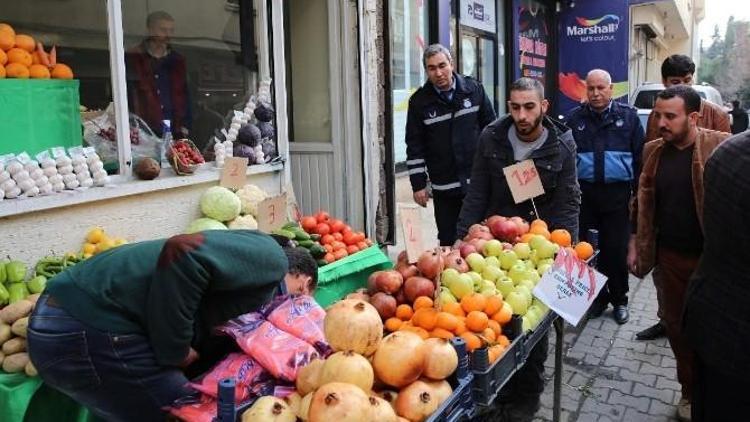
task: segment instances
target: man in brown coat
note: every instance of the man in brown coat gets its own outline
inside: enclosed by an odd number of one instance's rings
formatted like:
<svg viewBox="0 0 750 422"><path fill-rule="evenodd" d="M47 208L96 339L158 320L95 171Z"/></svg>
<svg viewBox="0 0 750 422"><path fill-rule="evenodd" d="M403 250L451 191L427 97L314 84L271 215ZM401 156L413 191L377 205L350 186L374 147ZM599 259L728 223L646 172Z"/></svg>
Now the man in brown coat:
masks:
<svg viewBox="0 0 750 422"><path fill-rule="evenodd" d="M662 64L661 71L663 85L667 88L678 85L692 85L694 81L694 75L696 67L694 63L688 56L676 54L668 57ZM729 116L721 106L702 99L698 113L697 126L703 128L724 132L731 133ZM652 340L666 335L666 329L663 319L663 310L660 306L657 314L660 319L658 323L636 334L638 340ZM658 123L652 111L647 123L645 143L661 137Z"/></svg>
<svg viewBox="0 0 750 422"><path fill-rule="evenodd" d="M682 397L678 405L678 418L689 421L692 380L692 354L683 337L681 319L688 281L697 266L703 247L703 235L701 221L703 202L703 168L712 152L730 134L699 128L697 124L701 107L701 99L697 92L688 86L678 85L666 89L658 94L652 117L658 126L661 137L644 145L643 163L634 210L636 233L631 240L628 256L628 263L632 273L641 278L653 269L658 301L666 326L667 336L677 362L677 376L682 388Z"/></svg>

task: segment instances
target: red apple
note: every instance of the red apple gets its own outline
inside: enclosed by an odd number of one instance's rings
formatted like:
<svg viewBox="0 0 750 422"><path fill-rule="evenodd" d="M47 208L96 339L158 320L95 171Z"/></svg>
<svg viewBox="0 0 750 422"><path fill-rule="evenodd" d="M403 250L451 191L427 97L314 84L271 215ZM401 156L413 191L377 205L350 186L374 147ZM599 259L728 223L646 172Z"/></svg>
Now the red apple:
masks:
<svg viewBox="0 0 750 422"><path fill-rule="evenodd" d="M510 220L514 222L518 228L518 236L528 233L529 229L529 224L524 220L520 217L516 216L510 218Z"/></svg>
<svg viewBox="0 0 750 422"><path fill-rule="evenodd" d="M489 217L488 217L486 221L486 224L489 229L490 227L490 232L492 232L492 228L494 224L495 224L499 221L503 221L507 218L499 215L493 215Z"/></svg>
<svg viewBox="0 0 750 422"><path fill-rule="evenodd" d="M495 220L490 227L492 234L498 239L505 241L511 241L518 236L518 228L516 224L510 220Z"/></svg>

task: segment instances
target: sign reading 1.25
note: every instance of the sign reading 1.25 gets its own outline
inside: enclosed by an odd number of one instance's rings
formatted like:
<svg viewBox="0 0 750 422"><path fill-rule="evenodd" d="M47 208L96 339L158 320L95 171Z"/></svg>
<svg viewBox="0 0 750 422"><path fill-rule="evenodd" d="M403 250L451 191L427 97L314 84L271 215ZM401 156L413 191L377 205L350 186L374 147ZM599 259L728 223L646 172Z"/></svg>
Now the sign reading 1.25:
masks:
<svg viewBox="0 0 750 422"><path fill-rule="evenodd" d="M533 160L526 160L502 169L504 173L515 203L519 203L537 196L544 194L544 190L537 170Z"/></svg>

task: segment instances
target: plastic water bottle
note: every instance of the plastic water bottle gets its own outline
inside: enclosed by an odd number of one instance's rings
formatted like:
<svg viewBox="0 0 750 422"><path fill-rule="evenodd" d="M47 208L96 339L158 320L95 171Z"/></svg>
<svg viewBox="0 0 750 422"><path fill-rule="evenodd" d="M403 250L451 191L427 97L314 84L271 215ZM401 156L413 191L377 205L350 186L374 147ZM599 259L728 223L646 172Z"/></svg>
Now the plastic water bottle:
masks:
<svg viewBox="0 0 750 422"><path fill-rule="evenodd" d="M171 129L171 120L162 120L162 141L160 157L161 162L163 163L167 161L166 156L166 151L170 146L173 140Z"/></svg>

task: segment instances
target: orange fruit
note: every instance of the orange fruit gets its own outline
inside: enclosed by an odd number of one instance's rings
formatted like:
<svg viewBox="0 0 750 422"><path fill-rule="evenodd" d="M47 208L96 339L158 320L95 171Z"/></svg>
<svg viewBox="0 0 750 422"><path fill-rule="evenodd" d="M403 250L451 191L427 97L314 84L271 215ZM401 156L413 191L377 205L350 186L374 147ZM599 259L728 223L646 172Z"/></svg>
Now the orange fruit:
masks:
<svg viewBox="0 0 750 422"><path fill-rule="evenodd" d="M478 348L482 347L482 342L480 338L476 335L470 332L463 332L460 336L466 343L467 351L471 352Z"/></svg>
<svg viewBox="0 0 750 422"><path fill-rule="evenodd" d="M550 234L546 227L545 227L541 225L531 226L529 233L534 234L541 235L547 239L550 239Z"/></svg>
<svg viewBox="0 0 750 422"><path fill-rule="evenodd" d="M542 227L545 229L548 229L548 227L547 223L543 220L539 219L534 219L530 224L530 228L535 226Z"/></svg>
<svg viewBox="0 0 750 422"><path fill-rule="evenodd" d="M30 53L22 49L18 48L13 48L7 51L7 58L9 63L18 63L23 65L27 67L32 65L33 60Z"/></svg>
<svg viewBox="0 0 750 422"><path fill-rule="evenodd" d="M432 299L426 296L420 296L415 299L413 306L414 310L417 310L423 308L431 308L435 305Z"/></svg>
<svg viewBox="0 0 750 422"><path fill-rule="evenodd" d="M397 331L400 328L403 323L403 321L395 317L391 317L386 320L384 325L387 330L391 332Z"/></svg>
<svg viewBox="0 0 750 422"><path fill-rule="evenodd" d="M487 301L486 297L479 293L474 293L469 295L464 296L461 300L461 306L466 313L469 314L474 311L484 311Z"/></svg>
<svg viewBox="0 0 750 422"><path fill-rule="evenodd" d="M51 72L52 78L57 79L73 79L74 75L72 69L66 65L61 63L57 63L53 68ZM326 233L321 233L324 234Z"/></svg>
<svg viewBox="0 0 750 422"><path fill-rule="evenodd" d="M11 34L15 39L15 32L12 26L8 24L4 23L0 23L0 33L6 33Z"/></svg>
<svg viewBox="0 0 750 422"><path fill-rule="evenodd" d="M562 247L567 247L571 245L572 240L571 235L567 230L561 229L555 229L550 234L550 240L555 243Z"/></svg>
<svg viewBox="0 0 750 422"><path fill-rule="evenodd" d="M15 44L15 34L7 31L0 31L0 49L7 51L13 48Z"/></svg>
<svg viewBox="0 0 750 422"><path fill-rule="evenodd" d="M5 68L8 79L9 78L29 79L29 72L28 67L22 64L18 63L9 63Z"/></svg>
<svg viewBox="0 0 750 422"><path fill-rule="evenodd" d="M483 311L488 315L493 315L499 311L502 307L503 303L503 299L500 296L495 295L487 297L486 301L486 305Z"/></svg>
<svg viewBox="0 0 750 422"><path fill-rule="evenodd" d="M501 309L496 313L492 316L492 320L498 322L501 326L507 323L511 320L512 314L512 309L508 303L504 303Z"/></svg>
<svg viewBox="0 0 750 422"><path fill-rule="evenodd" d="M426 330L420 327L415 327L410 330L417 334L424 340L428 339L430 337L430 333Z"/></svg>
<svg viewBox="0 0 750 422"><path fill-rule="evenodd" d="M29 67L29 74L32 79L49 79L51 75L47 67L40 64L34 64Z"/></svg>
<svg viewBox="0 0 750 422"><path fill-rule="evenodd" d="M452 332L439 327L437 328L436 328L430 332L430 337L435 338L440 338L448 340L452 339L455 336Z"/></svg>
<svg viewBox="0 0 750 422"><path fill-rule="evenodd" d="M499 359L504 354L505 350L505 346L498 344L497 344L488 348L488 354L489 362L492 363Z"/></svg>
<svg viewBox="0 0 750 422"><path fill-rule="evenodd" d="M0 64L0 79L2 79L6 78L6 71L5 66L4 66Z"/></svg>
<svg viewBox="0 0 750 422"><path fill-rule="evenodd" d="M467 315L465 323L467 328L472 331L477 332L481 332L488 327L488 323L489 319L485 313L478 311L472 311Z"/></svg>
<svg viewBox="0 0 750 422"><path fill-rule="evenodd" d="M510 345L510 342L508 338L504 335L500 335L497 340L499 344L500 344L506 347Z"/></svg>
<svg viewBox="0 0 750 422"><path fill-rule="evenodd" d="M399 331L409 330L412 328L414 328L414 326L411 321L402 321L402 323L399 327Z"/></svg>
<svg viewBox="0 0 750 422"><path fill-rule="evenodd" d="M429 331L433 330L437 325L437 321L438 311L433 308L420 308L415 314L416 321L412 321L415 325Z"/></svg>
<svg viewBox="0 0 750 422"><path fill-rule="evenodd" d="M465 319L462 317L458 317L458 319L456 327L453 332L457 335L460 335L468 331L465 324Z"/></svg>
<svg viewBox="0 0 750 422"><path fill-rule="evenodd" d="M20 48L30 53L34 51L36 47L36 42L33 37L23 34L17 34L15 37L15 47Z"/></svg>
<svg viewBox="0 0 750 422"><path fill-rule="evenodd" d="M578 258L582 260L586 260L590 258L593 254L594 250L591 244L587 242L584 241L577 243L574 249Z"/></svg>
<svg viewBox="0 0 750 422"><path fill-rule="evenodd" d="M484 329L480 334L488 343L494 343L497 337L497 335L493 329L488 327L489 328Z"/></svg>
<svg viewBox="0 0 750 422"><path fill-rule="evenodd" d="M452 314L458 317L464 317L465 313L463 309L459 303L454 302L450 302L450 303L443 304L442 309L444 311Z"/></svg>
<svg viewBox="0 0 750 422"><path fill-rule="evenodd" d="M491 318L488 322L488 328L492 329L495 333L496 337L502 334L502 329L500 323L492 319Z"/></svg>
<svg viewBox="0 0 750 422"><path fill-rule="evenodd" d="M446 312L439 312L437 315L437 319L436 323L437 327L449 331L454 331L458 324L458 317L450 313Z"/></svg>
<svg viewBox="0 0 750 422"><path fill-rule="evenodd" d="M3 66L7 63L8 59L7 55L4 50L0 49L0 65L4 65Z"/></svg>
<svg viewBox="0 0 750 422"><path fill-rule="evenodd" d="M402 320L403 321L407 321L411 319L414 314L414 313L411 307L407 304L400 304L396 309L396 317Z"/></svg>
<svg viewBox="0 0 750 422"><path fill-rule="evenodd" d="M522 235L520 239L520 242L525 243L529 243L529 242L534 235L533 233L526 233Z"/></svg>

